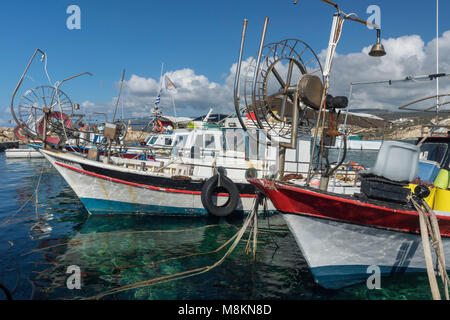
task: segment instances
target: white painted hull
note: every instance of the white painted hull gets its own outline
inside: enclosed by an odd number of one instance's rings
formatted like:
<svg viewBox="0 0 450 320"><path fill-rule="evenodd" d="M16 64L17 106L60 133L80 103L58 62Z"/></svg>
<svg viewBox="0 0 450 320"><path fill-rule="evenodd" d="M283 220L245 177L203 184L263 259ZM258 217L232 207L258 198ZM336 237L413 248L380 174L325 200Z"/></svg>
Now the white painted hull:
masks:
<svg viewBox="0 0 450 320"><path fill-rule="evenodd" d="M374 273L367 267L372 266L380 267L381 275L388 275L407 272L416 273L426 273L426 268L420 234L415 234L340 222L333 220L295 214L282 214L311 270L316 282L326 288L334 289L361 282L365 282ZM446 261L450 261L450 239L444 236L443 243ZM432 249L434 265L436 265L436 258Z"/></svg>
<svg viewBox="0 0 450 320"><path fill-rule="evenodd" d="M64 153L58 153L50 151L42 151L47 159L63 177L83 203L87 210L92 214L145 214L168 215L205 216L209 214L204 208L201 201L201 192L185 190L175 190L166 188L150 187L131 183L125 184L115 179L108 179L92 174L87 174L80 164L81 163L109 168L114 168L114 166L105 164ZM252 209L255 197L241 196L236 212L248 212ZM122 169L122 171L132 173L132 169ZM218 197L218 201L225 201L225 197ZM274 206L270 203L269 210L274 210Z"/></svg>

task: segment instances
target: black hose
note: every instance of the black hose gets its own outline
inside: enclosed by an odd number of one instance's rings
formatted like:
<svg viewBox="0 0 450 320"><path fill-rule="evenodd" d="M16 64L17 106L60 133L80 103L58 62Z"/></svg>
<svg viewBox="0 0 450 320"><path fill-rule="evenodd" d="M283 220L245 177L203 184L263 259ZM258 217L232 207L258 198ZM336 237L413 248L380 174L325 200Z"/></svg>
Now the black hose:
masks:
<svg viewBox="0 0 450 320"><path fill-rule="evenodd" d="M332 176L337 169L341 166L344 161L346 157L347 149L347 138L345 134L343 135L344 147L344 152L342 157L340 161L328 174L328 176Z"/></svg>

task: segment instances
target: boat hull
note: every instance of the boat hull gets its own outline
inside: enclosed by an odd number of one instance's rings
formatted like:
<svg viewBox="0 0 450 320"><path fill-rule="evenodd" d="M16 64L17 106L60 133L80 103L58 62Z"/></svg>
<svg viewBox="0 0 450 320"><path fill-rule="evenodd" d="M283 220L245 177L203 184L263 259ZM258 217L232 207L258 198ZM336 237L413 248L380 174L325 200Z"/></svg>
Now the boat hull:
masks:
<svg viewBox="0 0 450 320"><path fill-rule="evenodd" d="M334 220L291 214L282 214L300 249L306 260L316 282L324 288L336 289L358 283L367 282L370 276L374 274L374 268L380 272L380 276L391 276L396 274L413 273L426 273L426 268L420 235L340 222ZM450 260L450 242L448 238L443 238L446 260ZM436 258L433 251L433 264L436 265Z"/></svg>
<svg viewBox="0 0 450 320"><path fill-rule="evenodd" d="M201 203L201 188L204 182L196 182L185 180L179 180L157 176L151 176L147 174L140 174L127 169L117 170L112 166L65 153L41 150L44 155L66 181L77 195L90 214L142 214L165 215L204 216L210 215ZM234 213L245 213L251 211L256 195L256 189L249 184L245 186L238 186L238 190L244 188L249 192L240 195L240 201ZM225 201L226 197L218 195L218 201Z"/></svg>
<svg viewBox="0 0 450 320"><path fill-rule="evenodd" d="M377 204L359 201L352 198L290 185L286 185L264 180L249 180L269 197L276 208L280 210L313 274L315 281L320 285L326 288L335 289L361 282L366 282L376 269L383 276L401 273L426 273L426 267L419 229L419 220L417 212L399 209L395 207L387 208ZM446 260L450 260L450 216L438 215ZM436 258L433 251L433 262L436 266Z"/></svg>

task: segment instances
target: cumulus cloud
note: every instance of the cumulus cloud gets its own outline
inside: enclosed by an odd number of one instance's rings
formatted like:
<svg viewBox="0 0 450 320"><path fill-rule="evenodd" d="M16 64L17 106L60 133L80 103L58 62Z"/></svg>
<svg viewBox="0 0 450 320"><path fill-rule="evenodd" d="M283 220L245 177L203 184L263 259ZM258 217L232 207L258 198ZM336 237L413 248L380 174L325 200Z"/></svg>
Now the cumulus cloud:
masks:
<svg viewBox="0 0 450 320"><path fill-rule="evenodd" d="M332 69L330 93L337 95L348 95L350 82L361 82L393 79L400 79L410 75L434 74L436 70L436 39L426 43L417 35L408 35L401 37L381 40L387 52L386 56L380 58L368 57L369 47L365 47L359 52L342 55L337 53L334 60ZM187 68L167 72L168 77L176 84L177 92L173 96L178 116L196 116L206 113L212 105L215 113L234 113L233 91L234 77L236 70L236 62L227 71L223 72L221 83L210 81L206 75L197 74L193 69ZM378 85L354 86L350 105L352 109L365 108L379 108L395 110L401 105L418 98L435 95L436 81L421 81L396 84L390 86L386 84ZM126 117L148 116L159 90L159 79L134 74L125 82L123 96L124 112ZM439 39L440 57L440 72L450 72L450 31L445 31ZM96 103L85 101L82 105L86 111L93 108L111 113L116 102L116 96L110 102ZM165 115L173 115L172 97L168 93L162 92L160 106ZM440 93L450 93L450 78L442 78L440 82ZM246 69L252 60L248 58L243 63L241 74L246 75ZM325 58L325 49L319 54L322 64Z"/></svg>
<svg viewBox="0 0 450 320"><path fill-rule="evenodd" d="M349 95L350 82L362 82L403 79L407 76L427 75L436 73L436 39L426 43L417 35L411 35L397 38L392 38L381 41L387 53L385 57L377 58L368 56L370 47L363 48L361 52L344 55L336 55L331 75L331 90L332 94ZM350 104L353 109L364 108L380 108L393 110L413 100L436 94L436 81L415 81L392 84L354 85ZM445 31L439 40L439 50L440 72L450 72L450 31ZM440 78L440 93L450 93L450 78ZM325 51L321 51L320 57L325 57ZM431 106L431 100L422 106ZM442 101L449 101L445 97Z"/></svg>

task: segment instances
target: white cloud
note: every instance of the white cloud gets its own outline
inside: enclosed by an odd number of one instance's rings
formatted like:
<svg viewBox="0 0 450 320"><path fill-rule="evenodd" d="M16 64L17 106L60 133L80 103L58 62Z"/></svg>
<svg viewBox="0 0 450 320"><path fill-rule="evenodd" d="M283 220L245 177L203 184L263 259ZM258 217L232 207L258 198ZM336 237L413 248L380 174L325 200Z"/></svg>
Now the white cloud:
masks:
<svg viewBox="0 0 450 320"><path fill-rule="evenodd" d="M385 57L377 58L367 56L371 46L363 48L361 52L344 55L336 55L331 75L331 87L330 92L333 94L348 95L351 82L361 82L402 79L410 75L421 75L434 74L436 70L436 39L426 43L417 35L386 39L382 41L387 53ZM383 108L395 110L400 106L418 98L435 95L436 91L436 81L420 81L416 82L407 82L394 84L390 86L388 84L366 85L354 86L351 102L351 108ZM439 40L440 72L450 72L450 31L445 31ZM440 78L440 93L450 93L450 78ZM326 54L323 50L321 57ZM431 101L424 105L431 105Z"/></svg>
<svg viewBox="0 0 450 320"><path fill-rule="evenodd" d="M348 95L350 82L358 82L395 79L400 79L409 75L419 75L435 73L436 69L435 49L436 39L426 43L417 35L408 35L400 37L381 40L388 54L384 57L376 58L368 56L370 46L364 48L359 52L344 55L336 54L332 68L330 93L336 95ZM186 68L166 73L177 87L177 93L173 96L179 116L196 116L206 113L212 105L216 113L234 113L233 91L234 79L236 68L236 63L229 68L228 72L222 73L223 83L211 82L206 75L197 75L194 69ZM352 108L383 108L394 110L399 106L415 99L435 94L435 81L412 83L403 83L390 86L384 85L354 86L350 104ZM159 79L147 78L134 74L125 82L123 96L124 102L124 113L126 117L135 117L149 115L159 89ZM440 51L440 72L450 72L450 31L445 31L439 39ZM96 111L106 111L111 115L116 101L115 96L110 102L96 103L85 101L82 105L87 112ZM163 91L160 106L165 114L172 115L173 109L171 96ZM440 93L450 93L450 78L441 79ZM242 75L246 75L246 69L252 58L243 61ZM323 63L326 51L324 49L319 55ZM120 115L122 101L118 111Z"/></svg>

